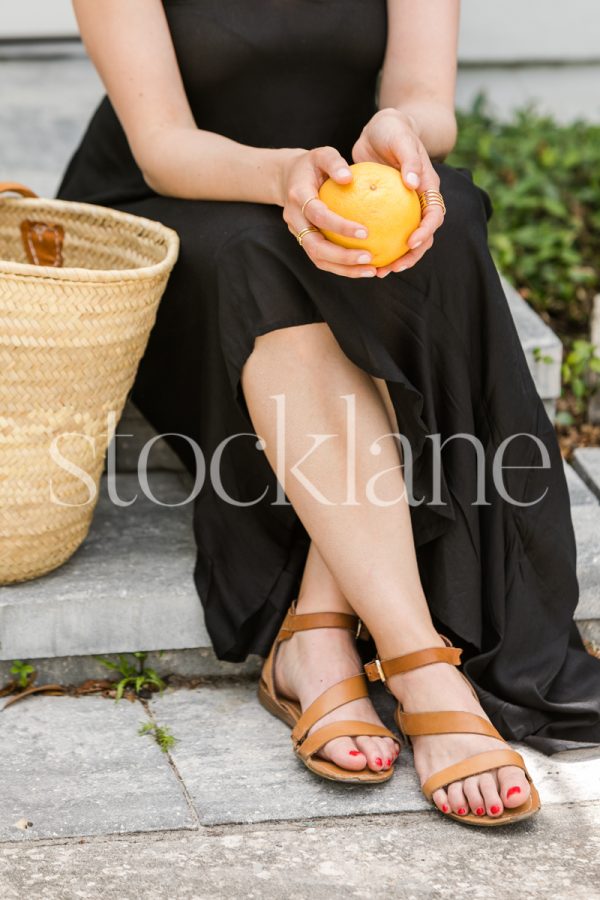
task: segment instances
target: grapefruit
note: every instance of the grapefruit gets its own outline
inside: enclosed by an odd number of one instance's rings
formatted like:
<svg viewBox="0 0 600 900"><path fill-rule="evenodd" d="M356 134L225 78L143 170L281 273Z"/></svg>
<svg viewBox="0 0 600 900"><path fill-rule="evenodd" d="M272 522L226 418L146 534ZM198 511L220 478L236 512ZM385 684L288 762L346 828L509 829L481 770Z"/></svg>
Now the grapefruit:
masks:
<svg viewBox="0 0 600 900"><path fill-rule="evenodd" d="M326 238L336 244L351 249L366 249L372 253L372 265L378 268L385 266L407 253L409 249L407 242L409 236L418 226L421 220L421 211L417 192L404 184L400 172L393 167L373 162L362 162L349 166L354 179L348 184L339 184L330 178L324 182L319 191L319 198L332 210L343 217L364 225L368 232L368 237L364 239L344 236L321 228Z"/></svg>

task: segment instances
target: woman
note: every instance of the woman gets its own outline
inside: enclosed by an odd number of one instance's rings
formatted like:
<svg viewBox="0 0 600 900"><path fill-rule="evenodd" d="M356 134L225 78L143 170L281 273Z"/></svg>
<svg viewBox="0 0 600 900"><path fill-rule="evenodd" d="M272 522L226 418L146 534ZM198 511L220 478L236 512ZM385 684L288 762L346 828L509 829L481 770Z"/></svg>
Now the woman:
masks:
<svg viewBox="0 0 600 900"><path fill-rule="evenodd" d="M600 666L584 649L572 620L578 592L569 499L554 431L535 389L485 240L489 201L465 173L440 163L455 143L454 96L458 0L171 0L74 0L81 34L107 90L65 174L58 196L104 204L159 220L179 231L181 250L131 396L143 413L171 442L193 473L195 443L215 466L195 502L196 582L217 656L231 661L270 651L259 690L264 705L292 726L295 751L316 773L338 780L381 781L391 776L398 740L382 726L368 698L355 641L358 616L375 642L378 658L367 670L371 680L382 676L399 703L398 723L412 741L415 765L426 794L447 815L478 824L503 824L534 813L540 804L519 756L507 750L502 738L525 740L547 752L600 743ZM405 184L424 195L424 213L406 255L377 270L364 250L347 250L326 240L319 228L365 238L365 223L340 219L316 197L325 178L350 184L352 162L371 161L399 167ZM465 678L448 637L463 649Z"/></svg>

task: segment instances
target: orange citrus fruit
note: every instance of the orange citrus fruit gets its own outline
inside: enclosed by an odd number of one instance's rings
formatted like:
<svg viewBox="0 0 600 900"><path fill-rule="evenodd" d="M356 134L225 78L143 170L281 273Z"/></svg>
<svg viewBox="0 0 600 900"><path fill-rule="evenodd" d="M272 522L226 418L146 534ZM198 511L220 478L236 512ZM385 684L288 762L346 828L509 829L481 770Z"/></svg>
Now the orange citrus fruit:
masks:
<svg viewBox="0 0 600 900"><path fill-rule="evenodd" d="M330 178L324 182L319 191L319 198L332 210L343 217L364 225L369 233L366 239L343 236L324 229L320 229L326 238L336 244L351 249L366 249L372 253L372 265L382 268L408 252L407 239L418 226L421 220L421 210L417 192L413 189L406 187L398 170L390 166L372 162L360 162L349 167L353 175L352 181L346 184L337 183Z"/></svg>

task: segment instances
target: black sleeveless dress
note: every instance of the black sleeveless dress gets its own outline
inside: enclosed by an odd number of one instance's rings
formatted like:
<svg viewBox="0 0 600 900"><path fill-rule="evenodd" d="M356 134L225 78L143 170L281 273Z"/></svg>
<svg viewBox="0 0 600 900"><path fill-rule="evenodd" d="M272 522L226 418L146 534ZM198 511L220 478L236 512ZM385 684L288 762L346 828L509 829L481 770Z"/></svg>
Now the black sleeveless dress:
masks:
<svg viewBox="0 0 600 900"><path fill-rule="evenodd" d="M413 493L426 502L410 507L421 577L437 626L466 648L466 669L495 725L507 738L526 739L546 752L600 741L600 663L586 653L571 618L577 602L576 551L567 489L554 429L537 394L485 238L491 202L464 171L438 165L448 212L432 248L413 269L382 279L348 279L317 270L291 236L277 206L175 199L157 195L144 182L109 100L103 98L67 168L57 196L110 206L158 220L180 233L181 251L132 391L132 399L159 432L182 434L199 444L207 464L224 441L220 472L223 488L239 505L224 501L208 477L195 501L196 584L217 656L238 661L251 652L265 655L299 583L310 541L291 505L274 505L276 479L257 443L240 387L240 372L257 335L290 325L326 321L346 355L367 372L386 380L401 430L410 441L414 458ZM250 145L272 147L336 146L350 163L351 148L375 109L376 79L385 53L386 0L168 0L164 3L187 94L198 126ZM493 454L507 437L524 433L536 436L547 450L552 467L504 470L507 493L521 503L544 497L532 506L516 506L501 499L493 485ZM467 439L454 439L444 448L439 497L432 496L433 435L476 435L485 449L486 506L476 505L475 451ZM504 466L540 466L540 448L528 437L516 437L506 448ZM195 456L184 436L168 438L191 472L195 474Z"/></svg>

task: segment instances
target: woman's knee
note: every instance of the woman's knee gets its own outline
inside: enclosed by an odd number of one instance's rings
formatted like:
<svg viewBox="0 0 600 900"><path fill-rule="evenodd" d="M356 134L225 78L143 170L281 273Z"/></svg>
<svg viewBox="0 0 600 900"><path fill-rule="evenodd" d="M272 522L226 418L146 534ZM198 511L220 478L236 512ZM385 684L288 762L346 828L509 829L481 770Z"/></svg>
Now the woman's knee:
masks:
<svg viewBox="0 0 600 900"><path fill-rule="evenodd" d="M329 326L326 322L315 322L279 328L258 336L255 340L253 354L263 356L271 354L283 355L286 360L295 362L300 366L316 366L323 361L324 354L341 351Z"/></svg>

